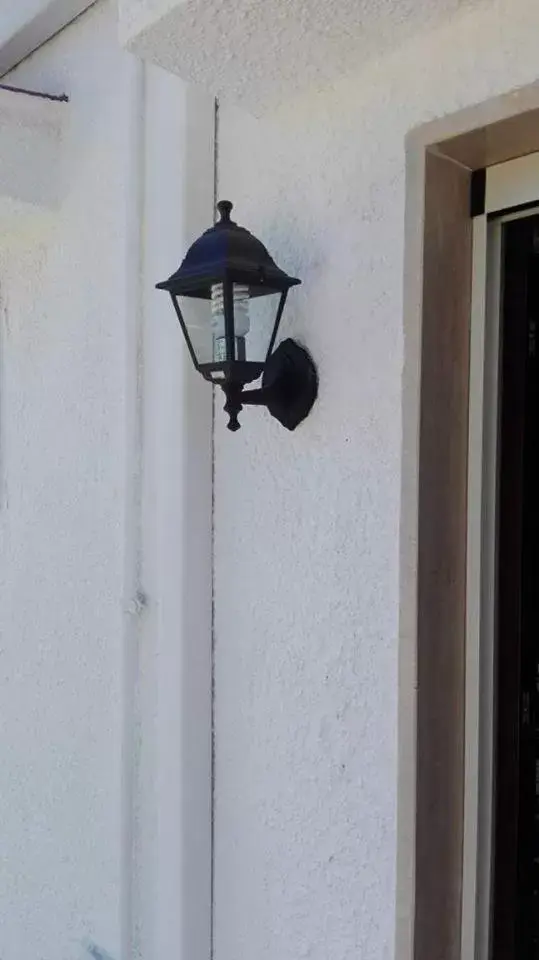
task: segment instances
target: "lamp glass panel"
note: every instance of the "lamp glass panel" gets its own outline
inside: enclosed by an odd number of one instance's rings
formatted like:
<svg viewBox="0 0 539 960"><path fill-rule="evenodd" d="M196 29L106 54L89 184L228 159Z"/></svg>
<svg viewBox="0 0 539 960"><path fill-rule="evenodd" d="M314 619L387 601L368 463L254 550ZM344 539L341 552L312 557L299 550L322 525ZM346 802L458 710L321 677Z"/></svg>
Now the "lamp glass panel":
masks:
<svg viewBox="0 0 539 960"><path fill-rule="evenodd" d="M251 298L250 303L250 331L246 338L246 360L264 363L273 332L281 297L280 292L259 297Z"/></svg>
<svg viewBox="0 0 539 960"><path fill-rule="evenodd" d="M178 303L191 344L199 364L212 363L213 357L212 317L209 300L184 297L177 297Z"/></svg>

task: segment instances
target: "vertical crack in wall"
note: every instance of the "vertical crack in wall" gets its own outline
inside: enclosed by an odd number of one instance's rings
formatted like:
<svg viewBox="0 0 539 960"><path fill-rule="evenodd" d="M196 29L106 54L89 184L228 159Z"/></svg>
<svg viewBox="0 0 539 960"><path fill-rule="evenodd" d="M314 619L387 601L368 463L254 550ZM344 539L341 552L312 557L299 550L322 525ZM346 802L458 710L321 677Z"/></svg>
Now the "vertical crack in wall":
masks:
<svg viewBox="0 0 539 960"><path fill-rule="evenodd" d="M215 454L215 388L213 388L211 440L212 448L211 507L212 514L211 521L211 681L211 837L210 918L210 958L214 960L215 954L215 838L215 778L216 756L215 703L215 477L216 473ZM214 148L213 171L214 176L213 189L214 223L215 222L219 183L219 101L215 98L214 105Z"/></svg>

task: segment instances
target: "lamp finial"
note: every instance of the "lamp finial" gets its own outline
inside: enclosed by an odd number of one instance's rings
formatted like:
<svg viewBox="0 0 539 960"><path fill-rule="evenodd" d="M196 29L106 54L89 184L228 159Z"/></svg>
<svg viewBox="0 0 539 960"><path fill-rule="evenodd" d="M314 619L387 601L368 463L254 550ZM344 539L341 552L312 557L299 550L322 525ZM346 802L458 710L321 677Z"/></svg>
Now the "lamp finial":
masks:
<svg viewBox="0 0 539 960"><path fill-rule="evenodd" d="M221 218L220 223L227 223L231 222L230 216L233 206L231 202L226 200L222 200L217 203L217 208L219 212Z"/></svg>

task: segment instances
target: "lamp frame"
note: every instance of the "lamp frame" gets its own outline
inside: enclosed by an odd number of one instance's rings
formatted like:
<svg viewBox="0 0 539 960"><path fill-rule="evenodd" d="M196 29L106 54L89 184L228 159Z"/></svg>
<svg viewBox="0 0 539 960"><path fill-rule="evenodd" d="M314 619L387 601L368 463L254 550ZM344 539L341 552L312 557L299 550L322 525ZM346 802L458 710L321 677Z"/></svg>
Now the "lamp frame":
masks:
<svg viewBox="0 0 539 960"><path fill-rule="evenodd" d="M289 430L294 430L310 411L318 393L318 376L313 360L304 348L289 338L274 350L289 289L301 282L279 268L260 241L230 219L232 204L227 200L217 204L221 219L191 246L178 271L156 287L169 293L195 369L207 380L222 388L226 397L225 411L229 414L228 428L235 432L240 427L238 416L244 405L263 405ZM280 296L267 351L263 360L255 361L237 358L234 309L234 285L248 286L250 299L276 294ZM226 360L215 362L199 362L179 301L180 297L210 300L212 287L222 283ZM262 374L262 386L258 389L244 391L245 385L257 380Z"/></svg>

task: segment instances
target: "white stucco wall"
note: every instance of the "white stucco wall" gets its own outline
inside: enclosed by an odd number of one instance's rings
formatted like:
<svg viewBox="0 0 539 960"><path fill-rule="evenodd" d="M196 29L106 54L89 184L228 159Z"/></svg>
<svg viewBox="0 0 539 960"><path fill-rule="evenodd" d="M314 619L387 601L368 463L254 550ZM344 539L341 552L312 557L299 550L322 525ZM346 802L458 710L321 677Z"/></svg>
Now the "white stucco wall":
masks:
<svg viewBox="0 0 539 960"><path fill-rule="evenodd" d="M0 787L0 954L4 960L69 960L89 956L82 942L88 937L115 958L120 957L122 841L122 670L124 563L124 500L126 448L126 286L124 269L128 208L128 110L131 63L116 42L114 9L102 3L42 49L9 77L10 82L51 93L69 93L71 101L63 145L64 187L62 202L45 229L34 237L29 223L23 239L3 233L0 256L1 337L0 426L1 501L0 508L1 752Z"/></svg>
<svg viewBox="0 0 539 960"><path fill-rule="evenodd" d="M280 264L304 282L291 296L286 331L306 343L320 366L320 400L308 421L292 436L260 410L244 410L239 434L228 434L217 397L215 515L216 694L215 927L216 960L387 960L394 955L397 764L401 374L403 359L402 305L405 184L404 137L417 124L538 80L539 8L534 0L487 0L472 7L465 5L449 24L418 38L319 95L305 95L259 120L224 104L220 110L219 195L234 201L236 218L265 240Z"/></svg>
<svg viewBox="0 0 539 960"><path fill-rule="evenodd" d="M62 130L69 117L69 106L63 101L41 98L6 89L0 89L0 218L4 236L23 233L27 229L35 236L38 218L47 222L51 213L58 209L64 181L62 174Z"/></svg>
<svg viewBox="0 0 539 960"><path fill-rule="evenodd" d="M154 286L174 269L187 242L205 227L213 211L214 109L213 99L188 89L182 80L141 64L118 45L116 3L102 0L9 75L9 83L70 97L60 150L61 195L45 226L26 218L24 232L4 225L0 241L0 665L1 730L0 735L0 955L3 960L65 960L175 957L208 960L210 939L211 839L211 394L192 368L168 300ZM20 160L40 171L34 155Z"/></svg>
<svg viewBox="0 0 539 960"><path fill-rule="evenodd" d="M1 349L0 408L0 697L2 709L0 792L0 955L3 960L80 960L93 941L115 958L207 960L209 951L210 831L210 391L193 373L165 299L152 286L174 268L188 241L212 218L212 100L188 93L181 81L157 73L143 74L117 44L115 5L103 1L14 72L12 81L71 96L65 142L66 193L48 233L0 244ZM216 396L214 550L215 657L214 960L388 960L394 956L395 902L401 423L404 138L410 127L538 79L536 0L477 0L447 22L318 94L305 94L259 120L223 102L219 118L219 194L234 201L236 218L265 240L281 265L304 279L291 296L283 331L305 342L320 367L320 400L308 421L292 436L260 409L244 410L240 434L226 432L220 393Z"/></svg>
<svg viewBox="0 0 539 960"><path fill-rule="evenodd" d="M155 283L172 272L188 240L208 223L213 210L214 100L191 91L179 79L142 65L118 45L116 4L102 0L8 76L12 84L71 97L61 143L61 199L44 227L27 218L23 233L4 227L0 245L1 356L0 397L0 604L2 712L0 790L0 954L3 960L61 960L178 956L207 960L210 942L211 832L211 394L190 366L168 300L155 290Z"/></svg>

